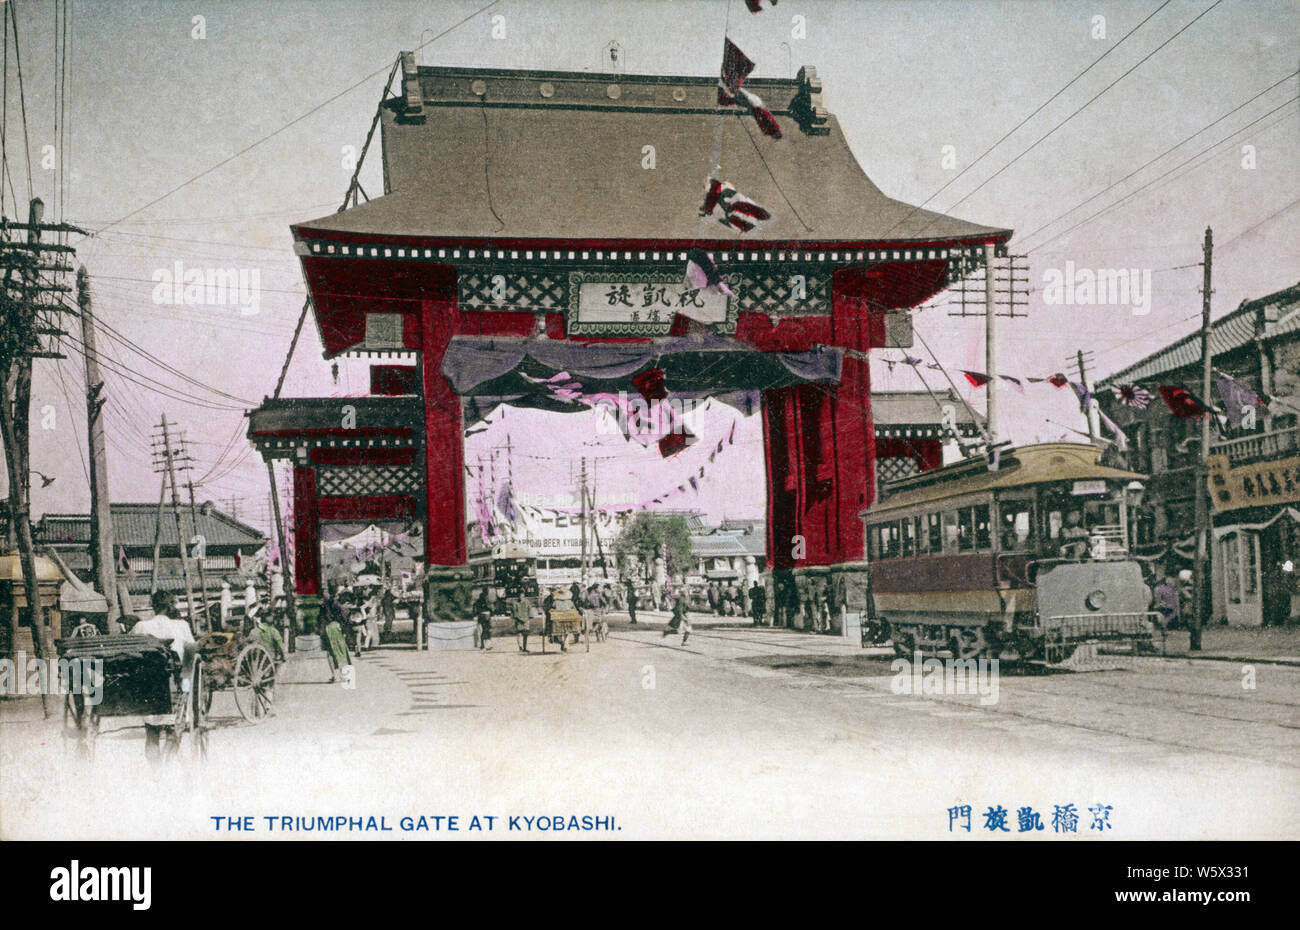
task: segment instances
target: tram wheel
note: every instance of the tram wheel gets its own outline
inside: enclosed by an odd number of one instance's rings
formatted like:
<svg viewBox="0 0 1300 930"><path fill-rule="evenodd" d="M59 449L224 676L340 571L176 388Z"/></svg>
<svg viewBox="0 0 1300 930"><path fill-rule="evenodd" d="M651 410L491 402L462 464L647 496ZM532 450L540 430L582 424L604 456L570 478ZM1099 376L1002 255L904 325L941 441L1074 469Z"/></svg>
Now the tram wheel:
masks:
<svg viewBox="0 0 1300 930"><path fill-rule="evenodd" d="M965 627L957 630L950 640L950 647L953 657L959 659L972 659L977 658L985 653L988 645L982 629L975 627Z"/></svg>
<svg viewBox="0 0 1300 930"><path fill-rule="evenodd" d="M894 650L897 656L910 659L915 651L915 636L910 630L894 625L890 625L890 634Z"/></svg>

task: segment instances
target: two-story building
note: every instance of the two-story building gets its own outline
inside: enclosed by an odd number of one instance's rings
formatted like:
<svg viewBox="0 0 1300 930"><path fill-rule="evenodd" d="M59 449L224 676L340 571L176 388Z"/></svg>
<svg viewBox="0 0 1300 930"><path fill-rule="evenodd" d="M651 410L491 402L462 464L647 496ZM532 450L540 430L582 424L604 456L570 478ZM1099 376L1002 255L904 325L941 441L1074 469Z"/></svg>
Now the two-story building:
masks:
<svg viewBox="0 0 1300 930"><path fill-rule="evenodd" d="M1247 301L1212 324L1210 346L1215 376L1229 376L1247 385L1268 403L1234 427L1224 416L1216 416L1215 439L1210 451L1212 524L1213 619L1246 625L1272 625L1300 619L1300 591L1296 563L1300 561L1300 288L1300 283L1258 299ZM1200 335L1196 332L1107 377L1097 387L1098 400L1128 436L1127 466L1151 476L1136 514L1138 553L1160 557L1166 572L1190 566L1194 551L1194 511L1200 420L1177 418L1159 396L1160 385L1176 385L1201 393ZM1120 404L1108 388L1136 384L1157 396L1142 409ZM1205 401L1221 408L1225 401L1216 393Z"/></svg>

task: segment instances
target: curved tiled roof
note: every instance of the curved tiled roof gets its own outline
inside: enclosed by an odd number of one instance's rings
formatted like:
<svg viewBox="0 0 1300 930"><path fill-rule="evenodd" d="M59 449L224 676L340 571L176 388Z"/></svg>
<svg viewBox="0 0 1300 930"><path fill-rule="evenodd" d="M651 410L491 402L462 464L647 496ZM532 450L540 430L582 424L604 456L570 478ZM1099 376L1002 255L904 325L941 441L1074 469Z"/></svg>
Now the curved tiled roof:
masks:
<svg viewBox="0 0 1300 930"><path fill-rule="evenodd" d="M919 209L886 196L861 169L836 118L808 101L821 102L817 80L747 80L783 124L783 139L765 138L738 108L718 108L716 77L641 76L422 67L407 79L407 96L389 99L381 108L386 195L295 228L308 235L337 232L367 235L517 239L578 239L762 241L936 241L1008 237L1010 232ZM772 221L748 236L698 215L720 139L720 176L773 213ZM654 148L654 168L643 167L648 145Z"/></svg>

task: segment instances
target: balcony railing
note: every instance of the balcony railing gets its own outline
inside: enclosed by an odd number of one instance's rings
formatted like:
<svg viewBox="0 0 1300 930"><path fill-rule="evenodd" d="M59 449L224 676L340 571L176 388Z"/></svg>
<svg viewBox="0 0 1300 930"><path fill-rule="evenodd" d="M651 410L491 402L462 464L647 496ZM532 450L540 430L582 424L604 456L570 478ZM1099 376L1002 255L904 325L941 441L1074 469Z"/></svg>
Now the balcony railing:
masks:
<svg viewBox="0 0 1300 930"><path fill-rule="evenodd" d="M1286 455L1300 452L1300 427L1283 430L1263 433L1218 443L1212 446L1212 452L1227 455L1231 465L1236 465L1279 458Z"/></svg>

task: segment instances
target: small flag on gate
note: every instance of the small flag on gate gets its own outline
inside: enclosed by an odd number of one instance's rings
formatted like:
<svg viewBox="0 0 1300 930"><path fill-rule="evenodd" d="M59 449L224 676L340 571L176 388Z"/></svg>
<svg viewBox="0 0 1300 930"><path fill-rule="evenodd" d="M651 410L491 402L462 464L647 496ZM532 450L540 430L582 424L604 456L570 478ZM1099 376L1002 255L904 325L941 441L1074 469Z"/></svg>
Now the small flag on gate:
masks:
<svg viewBox="0 0 1300 930"><path fill-rule="evenodd" d="M718 270L709 253L701 249L693 249L687 252L687 262L685 274L687 283L693 288L705 290L711 290L727 295L734 294Z"/></svg>
<svg viewBox="0 0 1300 930"><path fill-rule="evenodd" d="M771 218L770 212L754 201L740 194L735 187L730 184L715 178L710 180L700 212L700 216L714 216L721 224L729 226L741 232L748 232Z"/></svg>
<svg viewBox="0 0 1300 930"><path fill-rule="evenodd" d="M736 105L746 107L754 117L763 134L779 139L783 136L779 123L760 98L742 87L744 81L756 65L733 42L725 39L723 65L718 84L718 104L724 106Z"/></svg>

